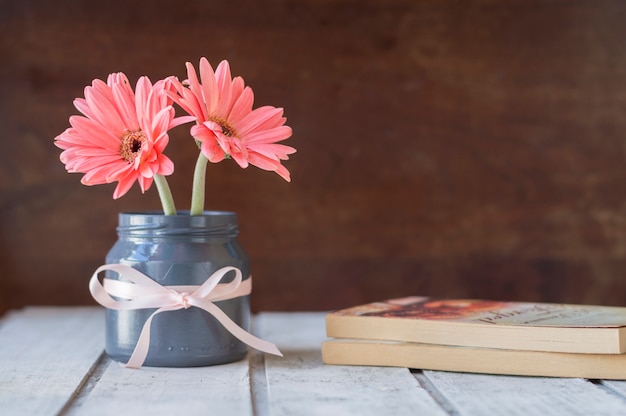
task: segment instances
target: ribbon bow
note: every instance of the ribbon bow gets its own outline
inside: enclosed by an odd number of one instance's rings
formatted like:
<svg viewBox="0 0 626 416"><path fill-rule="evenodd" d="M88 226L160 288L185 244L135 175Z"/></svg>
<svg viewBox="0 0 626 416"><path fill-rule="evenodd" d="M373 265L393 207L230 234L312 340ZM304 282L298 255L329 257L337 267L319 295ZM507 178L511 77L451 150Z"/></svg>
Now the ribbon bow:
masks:
<svg viewBox="0 0 626 416"><path fill-rule="evenodd" d="M233 335L246 344L258 350L275 355L282 356L277 347L273 344L258 338L247 332L233 321L219 308L213 302L247 295L251 293L251 278L242 281L242 275L240 269L233 267L225 267L218 270L214 273L200 286L163 286L132 267L120 264L102 265L95 271L89 282L89 289L94 299L104 307L116 310L131 310L153 308L158 308L149 317L144 324L134 351L125 366L131 368L140 368L147 357L150 340L150 328L153 317L161 312L172 311L197 307L203 309L214 317ZM104 286L97 277L105 269L116 272L131 282L108 279L104 279ZM231 283L219 283L229 271L235 271L236 275ZM120 301L116 300L112 296L127 299Z"/></svg>

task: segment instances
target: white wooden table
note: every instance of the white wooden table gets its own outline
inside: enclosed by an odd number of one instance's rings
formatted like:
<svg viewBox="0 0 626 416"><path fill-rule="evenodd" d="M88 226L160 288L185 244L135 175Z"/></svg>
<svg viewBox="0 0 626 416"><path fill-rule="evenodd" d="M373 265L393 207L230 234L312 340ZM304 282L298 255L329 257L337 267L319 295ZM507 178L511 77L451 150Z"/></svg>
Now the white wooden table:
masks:
<svg viewBox="0 0 626 416"><path fill-rule="evenodd" d="M398 368L327 366L321 363L320 344L325 337L324 315L320 313L264 313L255 317L254 328L257 335L277 344L284 354L282 358L251 352L247 360L220 366L181 369L145 367L139 370L126 369L103 354L103 311L98 308L43 308L37 307L11 312L0 321L0 415L186 415L273 415L394 415L626 415L626 382L571 379L495 376L410 370Z"/></svg>

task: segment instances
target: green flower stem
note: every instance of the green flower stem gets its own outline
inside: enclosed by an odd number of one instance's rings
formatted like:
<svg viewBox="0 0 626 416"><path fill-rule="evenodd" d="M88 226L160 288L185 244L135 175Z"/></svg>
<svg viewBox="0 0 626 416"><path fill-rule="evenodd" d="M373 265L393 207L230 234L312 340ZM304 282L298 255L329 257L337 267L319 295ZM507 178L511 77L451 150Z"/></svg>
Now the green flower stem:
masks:
<svg viewBox="0 0 626 416"><path fill-rule="evenodd" d="M207 165L209 160L200 152L195 168L193 181L192 196L190 215L202 215L204 211L205 197L205 182Z"/></svg>
<svg viewBox="0 0 626 416"><path fill-rule="evenodd" d="M156 185L163 209L165 215L176 215L177 212L169 185L166 178L163 176L158 174L154 176L154 181Z"/></svg>

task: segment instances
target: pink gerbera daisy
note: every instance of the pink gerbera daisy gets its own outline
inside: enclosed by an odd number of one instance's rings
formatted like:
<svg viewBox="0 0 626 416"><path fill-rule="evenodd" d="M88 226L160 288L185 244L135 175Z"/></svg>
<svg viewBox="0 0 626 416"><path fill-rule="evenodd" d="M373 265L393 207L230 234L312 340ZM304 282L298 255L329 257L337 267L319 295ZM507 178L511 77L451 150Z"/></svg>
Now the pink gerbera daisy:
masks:
<svg viewBox="0 0 626 416"><path fill-rule="evenodd" d="M290 175L287 169L281 164L281 160L287 160L289 154L296 153L294 148L276 143L291 137L292 129L284 124L283 109L269 106L252 109L254 98L252 89L244 85L242 77L232 78L228 61L221 61L215 72L205 57L200 62L200 83L192 63L186 63L188 75L187 88L179 83L175 83L178 95L172 97L183 109L196 118L197 124L191 128L191 134L200 144L202 154L210 161L216 163L230 156L244 169L250 164L268 171L273 171L289 182Z"/></svg>
<svg viewBox="0 0 626 416"><path fill-rule="evenodd" d="M55 138L55 145L64 150L59 157L69 173L85 173L80 182L86 185L92 185L119 182L112 196L116 199L126 194L137 180L143 193L150 187L156 175L169 175L173 173L174 164L163 152L169 141L167 131L176 124L172 102L166 92L171 80L164 80L152 85L147 77L142 77L138 80L134 93L127 78L123 73L110 74L106 83L97 79L93 81L92 85L85 88L85 98L77 98L73 104L85 116L71 116L70 121L71 127Z"/></svg>

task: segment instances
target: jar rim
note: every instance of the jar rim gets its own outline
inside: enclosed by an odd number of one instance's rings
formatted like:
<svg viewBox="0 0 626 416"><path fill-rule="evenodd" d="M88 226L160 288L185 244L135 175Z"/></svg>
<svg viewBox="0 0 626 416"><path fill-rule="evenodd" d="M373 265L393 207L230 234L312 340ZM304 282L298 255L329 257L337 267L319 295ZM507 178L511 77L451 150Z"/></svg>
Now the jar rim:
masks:
<svg viewBox="0 0 626 416"><path fill-rule="evenodd" d="M202 215L189 215L188 211L180 211L175 215L164 215L162 211L139 211L137 212L121 212L118 217L118 224L117 231L119 236L144 237L176 237L185 238L236 237L239 231L236 212L226 211L204 211Z"/></svg>
<svg viewBox="0 0 626 416"><path fill-rule="evenodd" d="M169 215L165 215L163 211L157 210L143 210L141 211L124 211L119 213L119 215L128 215L143 216L141 215L150 216L179 217L181 216L200 217L206 216L227 215L236 215L235 211L217 210L205 210L202 214L196 215L190 215L190 210L178 210L175 214Z"/></svg>

